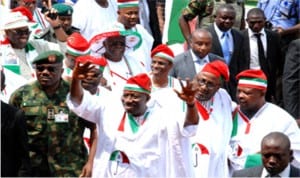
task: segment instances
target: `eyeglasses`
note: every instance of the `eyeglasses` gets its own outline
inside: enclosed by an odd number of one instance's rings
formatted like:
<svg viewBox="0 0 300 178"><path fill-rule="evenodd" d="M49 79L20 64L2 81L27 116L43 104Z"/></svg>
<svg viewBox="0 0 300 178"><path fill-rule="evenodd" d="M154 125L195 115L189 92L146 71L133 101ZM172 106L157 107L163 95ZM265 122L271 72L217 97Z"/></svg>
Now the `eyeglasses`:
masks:
<svg viewBox="0 0 300 178"><path fill-rule="evenodd" d="M32 32L28 30L30 29L23 30L19 29L17 30L12 30L10 31L16 35L20 36L24 35L28 35Z"/></svg>
<svg viewBox="0 0 300 178"><path fill-rule="evenodd" d="M59 69L58 68L57 66L47 66L37 65L36 68L37 71L42 72L47 69L47 71L54 73L55 72Z"/></svg>
<svg viewBox="0 0 300 178"><path fill-rule="evenodd" d="M126 45L125 42L119 41L113 41L115 42L110 42L109 45L114 46L122 46L122 47Z"/></svg>
<svg viewBox="0 0 300 178"><path fill-rule="evenodd" d="M204 79L197 79L197 83L201 86L206 86L207 88L211 90L212 89L216 88L217 86L218 85L210 82L208 82Z"/></svg>

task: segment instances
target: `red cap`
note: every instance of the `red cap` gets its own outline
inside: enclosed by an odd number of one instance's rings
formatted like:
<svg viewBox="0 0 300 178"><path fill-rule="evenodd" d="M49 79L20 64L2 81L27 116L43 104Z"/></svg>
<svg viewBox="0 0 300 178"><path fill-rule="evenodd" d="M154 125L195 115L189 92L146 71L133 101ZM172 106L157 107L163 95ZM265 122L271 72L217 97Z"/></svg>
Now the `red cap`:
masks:
<svg viewBox="0 0 300 178"><path fill-rule="evenodd" d="M152 50L151 54L151 58L154 58L152 57L157 56L168 60L172 62L173 62L174 58L174 54L172 50L166 45L165 44L161 44L157 46Z"/></svg>
<svg viewBox="0 0 300 178"><path fill-rule="evenodd" d="M80 56L76 58L76 62L78 62L83 63L89 61L87 62L91 62L91 63L96 65L99 66L99 67L102 72L107 64L107 62L105 58L101 57L95 57L88 55L84 55L86 56Z"/></svg>
<svg viewBox="0 0 300 178"><path fill-rule="evenodd" d="M68 53L75 56L88 55L90 52L90 45L88 41L79 33L77 32L73 32L67 39L67 53Z"/></svg>
<svg viewBox="0 0 300 178"><path fill-rule="evenodd" d="M136 91L138 92L150 94L151 90L151 80L147 74L143 73L142 73L128 79L127 82L124 87L124 90Z"/></svg>
<svg viewBox="0 0 300 178"><path fill-rule="evenodd" d="M206 72L214 74L215 76L219 78L223 78L225 81L229 81L229 71L228 67L226 63L220 60L215 60L215 61L207 63L203 68L201 72Z"/></svg>
<svg viewBox="0 0 300 178"><path fill-rule="evenodd" d="M35 22L33 18L33 16L30 10L23 6L18 6L20 7L17 7L11 10L13 12L21 12L21 14L27 17L29 22Z"/></svg>
<svg viewBox="0 0 300 178"><path fill-rule="evenodd" d="M238 86L254 88L264 90L268 89L267 88L267 78L263 71L261 70L248 69L241 72L236 76L236 78L238 81Z"/></svg>

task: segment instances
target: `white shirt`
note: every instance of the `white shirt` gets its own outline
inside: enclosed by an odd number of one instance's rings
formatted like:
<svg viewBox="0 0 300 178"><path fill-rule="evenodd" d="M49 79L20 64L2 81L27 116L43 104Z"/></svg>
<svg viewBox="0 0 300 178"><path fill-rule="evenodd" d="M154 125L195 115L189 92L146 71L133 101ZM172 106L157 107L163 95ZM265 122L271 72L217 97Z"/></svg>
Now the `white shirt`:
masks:
<svg viewBox="0 0 300 178"><path fill-rule="evenodd" d="M196 73L199 73L201 70L202 72L202 70L205 65L205 64L210 62L209 59L208 55L204 56L206 57L201 58L196 55L192 50L191 48L190 50L194 64L196 71ZM199 62L200 60L200 64Z"/></svg>
<svg viewBox="0 0 300 178"><path fill-rule="evenodd" d="M288 166L280 173L278 175L283 178L284 177L288 178L290 175L290 164L288 164ZM268 172L264 167L261 178L265 178L265 177L269 176L269 173Z"/></svg>
<svg viewBox="0 0 300 178"><path fill-rule="evenodd" d="M250 52L250 69L259 69L261 68L259 64L258 48L257 41L257 37L255 37L254 32L250 29L248 29L249 42ZM264 50L264 54L265 56L267 55L266 51L267 47L266 34L263 28L259 33L261 34L261 39L263 46Z"/></svg>

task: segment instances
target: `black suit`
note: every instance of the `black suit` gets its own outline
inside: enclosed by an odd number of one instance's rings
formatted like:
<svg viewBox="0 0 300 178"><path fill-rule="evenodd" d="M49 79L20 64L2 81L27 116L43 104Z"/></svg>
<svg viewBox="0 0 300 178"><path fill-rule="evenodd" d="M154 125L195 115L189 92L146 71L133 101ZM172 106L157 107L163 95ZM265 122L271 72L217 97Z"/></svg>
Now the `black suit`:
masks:
<svg viewBox="0 0 300 178"><path fill-rule="evenodd" d="M240 170L236 171L234 171L232 177L261 177L263 170L264 167L262 166L255 166L257 167L253 167ZM291 165L290 168L290 173L289 177L300 177L300 169L295 167Z"/></svg>
<svg viewBox="0 0 300 178"><path fill-rule="evenodd" d="M267 101L271 101L271 97L273 96L275 100L276 84L276 80L278 75L280 76L282 69L278 68L283 66L283 64L281 61L280 42L280 38L278 34L274 32L269 30L265 30L266 36L266 42L267 46L266 53L267 66L262 66L265 64L261 64L261 67L265 74L266 74L268 81L268 86L266 95L266 99ZM250 68L250 45L249 38L248 29L247 29L242 32L242 33L244 37L244 49L245 57L247 65L247 68ZM266 68L270 69L267 72Z"/></svg>
<svg viewBox="0 0 300 178"><path fill-rule="evenodd" d="M1 101L1 160L1 176L4 177L30 176L30 160L28 152L28 140L26 126L25 122L24 113L16 108Z"/></svg>
<svg viewBox="0 0 300 178"><path fill-rule="evenodd" d="M299 39L292 41L289 46L288 52L286 54L286 58L284 67L283 80L283 95L284 107L291 115L297 119L300 119L300 92L299 88L300 84L300 39Z"/></svg>
<svg viewBox="0 0 300 178"><path fill-rule="evenodd" d="M242 34L238 31L234 29L231 29L231 34L233 38L233 50L229 66L230 75L230 79L229 84L226 88L232 99L232 100L236 101L236 92L237 82L235 78L236 75L240 72L246 69L247 69L244 53L242 49L242 44L243 46L244 40ZM213 24L206 29L212 34L213 39L211 52L217 55L224 57L222 50L221 44Z"/></svg>

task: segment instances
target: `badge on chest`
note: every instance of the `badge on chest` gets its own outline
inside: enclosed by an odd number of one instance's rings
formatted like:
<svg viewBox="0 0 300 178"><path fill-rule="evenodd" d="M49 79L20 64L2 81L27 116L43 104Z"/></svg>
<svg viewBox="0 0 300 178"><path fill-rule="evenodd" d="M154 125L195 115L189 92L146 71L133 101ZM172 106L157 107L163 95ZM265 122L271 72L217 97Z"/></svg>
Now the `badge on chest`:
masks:
<svg viewBox="0 0 300 178"><path fill-rule="evenodd" d="M69 118L68 111L64 110L66 109L60 108L56 108L52 106L48 106L47 109L47 119L49 120L53 120L57 123L67 123L69 122Z"/></svg>

